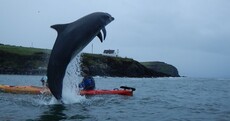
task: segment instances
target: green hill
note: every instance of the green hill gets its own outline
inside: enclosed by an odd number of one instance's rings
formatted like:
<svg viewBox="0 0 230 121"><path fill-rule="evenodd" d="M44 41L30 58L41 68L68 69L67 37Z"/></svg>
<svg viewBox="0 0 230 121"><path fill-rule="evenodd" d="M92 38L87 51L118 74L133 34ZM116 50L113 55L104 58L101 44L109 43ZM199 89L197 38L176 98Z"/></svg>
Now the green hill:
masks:
<svg viewBox="0 0 230 121"><path fill-rule="evenodd" d="M12 54L24 56L33 56L35 54L43 54L41 53L46 54L50 54L51 51L48 49L33 48L29 47L24 47L18 46L6 45L0 44L0 51Z"/></svg>
<svg viewBox="0 0 230 121"><path fill-rule="evenodd" d="M47 65L50 52L50 50L46 49L31 48L27 47L22 47L7 45L0 45L0 73L3 74L44 74L46 70Z"/></svg>
<svg viewBox="0 0 230 121"><path fill-rule="evenodd" d="M128 58L115 57L107 56L100 54L93 54L83 53L81 56L81 66L85 68L88 68L92 74L92 75L97 76L95 75L101 76L124 77L157 77L174 76L176 75L171 75L171 73L166 73L164 72L169 72L166 68L166 67L168 65L162 64L158 66L164 68L164 69L159 68L152 70L152 64L150 69L147 63L142 63L146 66L144 66L140 63L132 59ZM46 74L47 67L49 58L51 51L52 50L46 49L35 48L16 46L6 45L0 44L0 74L42 74L42 75Z"/></svg>

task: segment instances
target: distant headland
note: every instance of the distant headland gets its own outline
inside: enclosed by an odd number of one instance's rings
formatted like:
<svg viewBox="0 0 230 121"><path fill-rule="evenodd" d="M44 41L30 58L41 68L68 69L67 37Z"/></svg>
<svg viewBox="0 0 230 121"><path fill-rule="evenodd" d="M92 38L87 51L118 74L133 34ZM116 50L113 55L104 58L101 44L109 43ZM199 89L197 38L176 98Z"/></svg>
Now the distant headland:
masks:
<svg viewBox="0 0 230 121"><path fill-rule="evenodd" d="M87 68L93 76L99 76L122 77L180 77L177 68L172 65L161 62L154 62L156 61L148 62L139 62L130 58L124 58L116 56L112 56L103 54L99 54L81 53L81 67ZM16 46L0 44L0 74L10 74L33 75L42 75L46 74L48 61L51 51L52 50L46 49L35 48Z"/></svg>

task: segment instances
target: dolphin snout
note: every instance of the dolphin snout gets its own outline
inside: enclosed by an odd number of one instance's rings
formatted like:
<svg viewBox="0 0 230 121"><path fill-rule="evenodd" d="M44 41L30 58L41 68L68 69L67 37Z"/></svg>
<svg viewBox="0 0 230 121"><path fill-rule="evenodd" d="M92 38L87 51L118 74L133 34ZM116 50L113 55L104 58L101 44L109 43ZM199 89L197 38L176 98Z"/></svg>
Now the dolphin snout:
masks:
<svg viewBox="0 0 230 121"><path fill-rule="evenodd" d="M115 18L111 16L110 19L110 21L113 21Z"/></svg>

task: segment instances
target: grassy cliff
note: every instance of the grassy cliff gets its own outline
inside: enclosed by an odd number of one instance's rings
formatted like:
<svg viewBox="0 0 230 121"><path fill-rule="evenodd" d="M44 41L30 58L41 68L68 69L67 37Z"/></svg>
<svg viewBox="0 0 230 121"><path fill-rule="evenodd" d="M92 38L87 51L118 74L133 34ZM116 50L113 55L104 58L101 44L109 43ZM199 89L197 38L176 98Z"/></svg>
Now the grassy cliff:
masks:
<svg viewBox="0 0 230 121"><path fill-rule="evenodd" d="M47 65L50 52L50 50L46 49L31 48L27 47L22 47L7 45L0 45L0 73L3 74L44 74L46 70Z"/></svg>
<svg viewBox="0 0 230 121"><path fill-rule="evenodd" d="M142 64L132 59L128 58L115 57L100 55L102 54L89 54L85 53L81 55L81 66L90 70L91 74L95 76L97 75L100 76L125 77L158 77L173 76L168 73L164 73L164 71L153 70L152 68L147 68L150 66L146 66L146 63ZM33 48L25 47L14 46L8 45L4 45L0 44L0 74L46 74L47 67L49 58L51 51L52 50L46 49Z"/></svg>

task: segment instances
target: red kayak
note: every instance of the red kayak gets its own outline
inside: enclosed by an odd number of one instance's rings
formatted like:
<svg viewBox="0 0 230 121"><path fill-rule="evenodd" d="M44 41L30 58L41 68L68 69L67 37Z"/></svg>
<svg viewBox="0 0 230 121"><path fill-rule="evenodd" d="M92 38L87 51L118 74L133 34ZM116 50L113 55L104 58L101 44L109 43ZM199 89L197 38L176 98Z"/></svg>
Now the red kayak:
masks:
<svg viewBox="0 0 230 121"><path fill-rule="evenodd" d="M133 91L135 91L135 88L124 86L119 87L123 89L121 90L117 89L111 90L81 90L80 93L82 95L98 95L111 94L115 94L122 95L131 96L133 95Z"/></svg>
<svg viewBox="0 0 230 121"><path fill-rule="evenodd" d="M47 88L40 87L36 86L16 86L4 85L0 85L0 91L9 93L24 94L51 94L49 89ZM106 90L82 90L80 91L80 95L103 95L108 94L112 95L116 94L121 95L131 96L133 95L133 91L135 91L135 88L124 86L119 87L122 89Z"/></svg>

